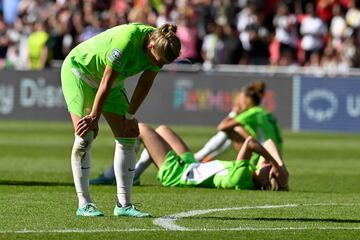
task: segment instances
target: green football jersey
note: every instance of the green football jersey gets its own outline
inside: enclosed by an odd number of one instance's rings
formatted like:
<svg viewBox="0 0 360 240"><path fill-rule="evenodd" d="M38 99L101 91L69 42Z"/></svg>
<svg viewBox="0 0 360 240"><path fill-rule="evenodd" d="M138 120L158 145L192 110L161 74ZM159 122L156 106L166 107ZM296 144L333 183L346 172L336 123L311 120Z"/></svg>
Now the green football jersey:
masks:
<svg viewBox="0 0 360 240"><path fill-rule="evenodd" d="M251 135L257 139L261 142L263 142L269 139L272 139L280 151L282 150L282 141L281 132L276 120L271 114L262 107L257 106L249 109L241 113L235 117L235 121L236 121L245 127L245 128L249 133Z"/></svg>
<svg viewBox="0 0 360 240"><path fill-rule="evenodd" d="M250 163L249 160L242 160L240 161L218 161L224 166L224 170L214 175L213 181L215 188L231 189L250 190L256 189L253 180L253 174L255 170Z"/></svg>
<svg viewBox="0 0 360 240"><path fill-rule="evenodd" d="M77 71L80 78L85 81L94 88L98 87L103 75L106 65L110 66L111 68L120 73L120 75L115 81L113 87L123 85L123 80L129 77L139 73L145 70L151 70L157 72L161 71L159 67L151 65L149 58L146 53L146 47L144 44L145 37L150 33L155 30L155 28L147 25L136 23L131 23L114 27L103 32L76 46L70 53L71 60Z"/></svg>

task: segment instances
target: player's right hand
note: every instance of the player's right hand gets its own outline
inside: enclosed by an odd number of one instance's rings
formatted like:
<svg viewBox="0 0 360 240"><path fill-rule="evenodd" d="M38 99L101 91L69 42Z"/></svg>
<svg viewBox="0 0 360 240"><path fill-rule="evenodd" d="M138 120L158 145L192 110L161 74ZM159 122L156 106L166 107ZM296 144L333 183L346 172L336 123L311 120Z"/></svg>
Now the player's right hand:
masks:
<svg viewBox="0 0 360 240"><path fill-rule="evenodd" d="M90 115L88 115L79 120L79 121L77 124L76 130L76 134L82 137L89 131L92 130L94 131L94 137L95 139L97 135L99 130L98 121L98 119Z"/></svg>

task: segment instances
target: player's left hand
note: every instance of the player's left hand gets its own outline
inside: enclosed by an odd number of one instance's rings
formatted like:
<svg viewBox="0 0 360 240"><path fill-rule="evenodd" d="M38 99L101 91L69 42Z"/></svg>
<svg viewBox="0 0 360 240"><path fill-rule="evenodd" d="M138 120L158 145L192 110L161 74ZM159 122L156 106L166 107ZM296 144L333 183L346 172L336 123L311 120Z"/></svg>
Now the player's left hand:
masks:
<svg viewBox="0 0 360 240"><path fill-rule="evenodd" d="M94 131L94 137L95 139L97 135L99 130L98 121L98 119L90 115L88 115L79 120L79 121L77 124L76 130L76 134L82 137L89 131L91 130Z"/></svg>

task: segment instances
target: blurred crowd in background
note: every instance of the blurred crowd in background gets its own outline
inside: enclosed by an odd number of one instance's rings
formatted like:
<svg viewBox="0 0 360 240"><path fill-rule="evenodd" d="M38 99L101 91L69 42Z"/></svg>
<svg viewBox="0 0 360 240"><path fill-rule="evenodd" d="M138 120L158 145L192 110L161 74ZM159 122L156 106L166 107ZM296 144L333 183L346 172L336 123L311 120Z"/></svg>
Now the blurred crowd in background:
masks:
<svg viewBox="0 0 360 240"><path fill-rule="evenodd" d="M182 53L176 63L202 63L206 68L218 64L240 64L288 66L306 66L345 70L354 67L360 67L360 0L136 0L132 1L126 0L0 0L0 68L25 70L30 69L40 69L50 66L52 61L57 60L61 61L74 46L111 27L130 22L142 22L156 27L168 22L175 22L178 26L177 34L182 43Z"/></svg>

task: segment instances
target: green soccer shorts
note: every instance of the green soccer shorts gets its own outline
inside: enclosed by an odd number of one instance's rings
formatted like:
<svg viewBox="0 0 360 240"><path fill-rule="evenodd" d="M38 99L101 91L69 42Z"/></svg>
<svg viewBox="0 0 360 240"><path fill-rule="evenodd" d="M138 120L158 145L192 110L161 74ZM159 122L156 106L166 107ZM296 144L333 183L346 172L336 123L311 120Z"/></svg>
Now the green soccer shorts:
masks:
<svg viewBox="0 0 360 240"><path fill-rule="evenodd" d="M67 105L68 111L80 117L83 117L87 115L91 112L93 104L97 91L97 89L90 87L87 83L83 81L72 72L72 68L75 68L74 64L71 62L71 58L67 57L64 62L62 66L61 73L61 79L63 94ZM104 105L103 112L109 112L114 113L118 115L124 116L128 108L129 102L126 93L125 89L121 86L112 89Z"/></svg>
<svg viewBox="0 0 360 240"><path fill-rule="evenodd" d="M189 152L187 152L179 156L172 150L170 150L166 155L162 166L159 170L157 176L157 177L164 187L165 186L169 186L173 187L180 186L181 178L184 172L191 163L197 162L194 157L193 153Z"/></svg>

